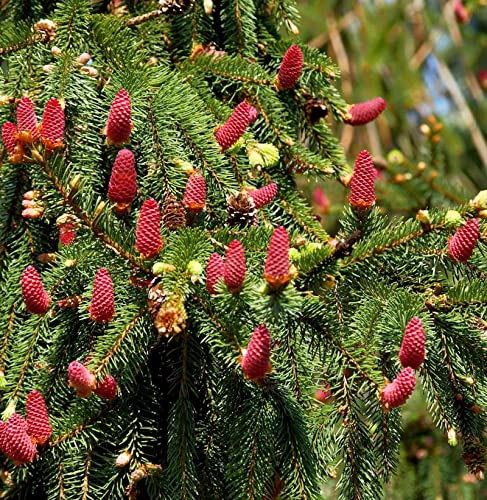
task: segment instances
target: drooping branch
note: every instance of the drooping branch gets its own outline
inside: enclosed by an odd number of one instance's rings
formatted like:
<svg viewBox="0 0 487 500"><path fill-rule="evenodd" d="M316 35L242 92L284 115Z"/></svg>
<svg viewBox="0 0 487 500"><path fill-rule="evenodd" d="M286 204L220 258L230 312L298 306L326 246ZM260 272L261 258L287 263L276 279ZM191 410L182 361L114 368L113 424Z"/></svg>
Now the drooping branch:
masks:
<svg viewBox="0 0 487 500"><path fill-rule="evenodd" d="M125 25L131 28L143 23L164 15L171 16L179 15L184 13L191 7L195 0L164 0L159 4L159 8L155 10L145 14L131 18L126 21Z"/></svg>

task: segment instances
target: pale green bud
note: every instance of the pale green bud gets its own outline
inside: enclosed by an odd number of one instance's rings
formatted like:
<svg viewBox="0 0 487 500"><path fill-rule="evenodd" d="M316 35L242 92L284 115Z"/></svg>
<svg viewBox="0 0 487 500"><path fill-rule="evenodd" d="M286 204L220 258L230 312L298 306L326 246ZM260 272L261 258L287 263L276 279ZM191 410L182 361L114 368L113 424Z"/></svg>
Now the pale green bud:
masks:
<svg viewBox="0 0 487 500"><path fill-rule="evenodd" d="M389 163L393 163L400 164L404 163L405 159L404 155L401 151L397 149L394 149L389 152L387 156L387 160Z"/></svg>
<svg viewBox="0 0 487 500"><path fill-rule="evenodd" d="M471 202L471 203L477 210L486 209L487 209L487 190L484 190L479 192Z"/></svg>
<svg viewBox="0 0 487 500"><path fill-rule="evenodd" d="M453 428L449 428L448 431L448 444L453 447L457 445L458 443L458 442L455 430Z"/></svg>
<svg viewBox="0 0 487 500"><path fill-rule="evenodd" d="M299 260L300 256L300 251L295 248L290 248L289 251L289 258L290 260L295 262Z"/></svg>
<svg viewBox="0 0 487 500"><path fill-rule="evenodd" d="M195 260L191 260L187 265L187 270L191 275L200 276L203 270L203 266L199 262Z"/></svg>
<svg viewBox="0 0 487 500"><path fill-rule="evenodd" d="M258 165L263 165L264 163L264 159L259 152L258 152L254 149L252 149L247 152L249 160L249 162L252 167L256 167Z"/></svg>
<svg viewBox="0 0 487 500"><path fill-rule="evenodd" d="M255 147L256 151L263 157L265 166L272 167L276 165L279 160L279 151L277 147L272 144L268 143L258 143Z"/></svg>
<svg viewBox="0 0 487 500"><path fill-rule="evenodd" d="M455 227L461 224L462 220L462 216L461 215L458 211L454 210L448 210L445 216L445 221L448 226Z"/></svg>

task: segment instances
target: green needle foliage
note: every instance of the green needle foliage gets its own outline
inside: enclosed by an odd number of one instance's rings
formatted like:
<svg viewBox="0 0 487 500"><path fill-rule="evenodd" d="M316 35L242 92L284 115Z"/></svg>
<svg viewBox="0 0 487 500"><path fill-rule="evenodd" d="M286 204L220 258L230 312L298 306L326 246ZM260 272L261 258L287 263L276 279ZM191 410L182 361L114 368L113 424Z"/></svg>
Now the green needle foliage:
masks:
<svg viewBox="0 0 487 500"><path fill-rule="evenodd" d="M41 146L30 147L21 162L13 162L6 150L0 150L0 385L0 398L4 421L15 411L25 416L25 396L34 388L44 394L53 434L34 460L20 467L2 455L2 498L103 498L233 499L320 498L324 483L335 477L338 498L381 498L398 469L402 429L401 408L388 410L380 401L385 378L393 380L401 370L398 354L405 328L411 318L419 315L426 329L426 359L417 372L416 394L422 391L441 440L460 443L468 470L481 480L485 466L486 345L486 224L481 218L479 239L468 263L452 261L446 244L457 228L446 214L451 198L422 170L413 185L417 195L409 208L430 208L417 219L390 218L382 207L411 197L400 183L390 192L378 192L376 206L361 212L347 206L340 215L340 231L332 238L325 232L299 188L304 180L324 180L348 187L351 171L335 130L350 109L334 86L340 72L327 55L303 45L304 65L297 85L279 93L274 81L285 52L293 42L282 33L297 31L298 15L293 1L221 0L158 4L152 1L113 2L84 0L7 2L0 3L0 124L14 120L19 98L29 95L39 118L48 99L57 97L65 112L64 148L51 154ZM125 88L131 97L133 130L127 148L134 153L138 192L128 214L117 215L106 193L118 147L107 145L103 134L114 95ZM164 245L156 257L144 259L135 249L137 222L143 201L152 198L167 209L167 200L182 201L190 170L199 170L206 181L206 209L198 214L186 213L186 227L160 226ZM208 294L204 269L213 251L223 256L234 238L240 241L246 253L246 276L241 292L231 294L221 279L215 286L217 294ZM270 240L276 226L285 226L291 238L291 282L280 291L271 291L262 277ZM259 188L274 182L279 186L276 198L257 213L257 224L233 227L227 223L228 198L243 188ZM254 329L264 323L270 332L272 371L259 381L245 379L240 362ZM243 99L255 107L259 117L244 133L242 146L222 153L213 133ZM100 384L107 374L116 378L119 394L112 400L79 396L68 383L67 366L75 360L85 364ZM89 312L95 274L101 268L108 269L114 284L115 316L109 323L94 323ZM22 296L21 277L26 266L34 264L52 301L45 315L29 314ZM59 243L58 217L76 217L76 239L65 247ZM278 161L248 162L256 144L273 144L279 155ZM31 219L22 216L24 193L35 190L43 216ZM454 207L464 219L484 216L485 201ZM329 116L316 119L309 113L314 104L327 108ZM38 27L42 15L56 24L55 34ZM84 67L76 60L86 51L94 62ZM330 391L323 403L314 396L318 389Z"/></svg>

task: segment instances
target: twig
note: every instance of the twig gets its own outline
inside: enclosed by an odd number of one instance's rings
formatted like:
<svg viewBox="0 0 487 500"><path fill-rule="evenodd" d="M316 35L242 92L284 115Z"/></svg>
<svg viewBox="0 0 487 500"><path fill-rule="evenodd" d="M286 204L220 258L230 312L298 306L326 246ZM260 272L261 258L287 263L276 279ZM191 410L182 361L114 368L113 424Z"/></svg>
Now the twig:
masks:
<svg viewBox="0 0 487 500"><path fill-rule="evenodd" d="M143 23L151 20L163 15L179 15L184 13L191 7L195 0L164 0L162 4L161 3L158 9L142 15L134 17L126 21L125 24L126 26L131 28Z"/></svg>

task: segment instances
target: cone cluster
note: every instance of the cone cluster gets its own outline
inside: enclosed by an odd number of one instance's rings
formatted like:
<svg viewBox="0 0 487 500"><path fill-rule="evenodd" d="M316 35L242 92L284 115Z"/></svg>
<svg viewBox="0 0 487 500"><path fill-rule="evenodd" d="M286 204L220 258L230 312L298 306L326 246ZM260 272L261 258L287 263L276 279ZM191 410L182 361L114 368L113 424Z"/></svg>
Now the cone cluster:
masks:
<svg viewBox="0 0 487 500"><path fill-rule="evenodd" d="M158 204L155 199L151 198L143 202L138 220L136 230L136 250L145 258L151 258L158 254L161 249L162 249L163 243L160 232L161 217Z"/></svg>
<svg viewBox="0 0 487 500"><path fill-rule="evenodd" d="M30 264L23 272L21 281L22 295L28 312L41 315L46 313L50 306L51 300L48 294L44 288L41 281L40 276L36 269Z"/></svg>
<svg viewBox="0 0 487 500"><path fill-rule="evenodd" d="M350 204L356 209L363 210L370 208L375 201L374 181L376 176L376 172L371 155L368 151L364 150L358 154L355 162L354 169L350 184L351 191L349 197Z"/></svg>
<svg viewBox="0 0 487 500"><path fill-rule="evenodd" d="M121 149L117 155L112 170L108 188L108 198L115 204L115 208L118 214L121 215L129 210L130 206L136 195L137 191L135 161L133 153L127 149Z"/></svg>
<svg viewBox="0 0 487 500"><path fill-rule="evenodd" d="M271 288L277 290L285 286L290 281L289 243L289 236L286 229L280 225L275 230L271 238L266 259L264 271L264 277Z"/></svg>
<svg viewBox="0 0 487 500"><path fill-rule="evenodd" d="M131 121L132 111L130 97L129 93L125 89L121 89L116 95L111 105L106 128L105 128L104 132L106 136L106 143L109 145L114 145L119 146L129 142L131 131L133 126Z"/></svg>
<svg viewBox="0 0 487 500"><path fill-rule="evenodd" d="M91 303L89 307L90 318L95 322L104 323L109 322L113 319L114 313L114 296L113 283L110 275L106 268L102 268L97 271L95 278Z"/></svg>
<svg viewBox="0 0 487 500"><path fill-rule="evenodd" d="M250 123L255 119L255 115L257 112L253 107L244 101L237 105L226 122L215 131L215 136L217 141L223 152L235 144L243 134Z"/></svg>
<svg viewBox="0 0 487 500"><path fill-rule="evenodd" d="M302 72L303 60L303 55L301 49L296 45L292 45L286 52L281 63L276 80L276 85L279 90L285 90L293 88Z"/></svg>
<svg viewBox="0 0 487 500"><path fill-rule="evenodd" d="M253 331L251 339L246 349L243 354L241 361L242 370L246 378L250 380L258 380L263 378L270 372L272 368L269 362L270 358L270 353L271 343L270 334L265 324L261 324Z"/></svg>
<svg viewBox="0 0 487 500"><path fill-rule="evenodd" d="M199 212L204 209L206 200L206 186L204 178L199 171L194 171L188 179L182 201L185 208L193 212Z"/></svg>
<svg viewBox="0 0 487 500"><path fill-rule="evenodd" d="M34 390L27 395L26 406L27 422L22 416L17 413L13 413L6 422L0 422L0 451L2 452L18 466L27 463L32 462L35 458L37 453L36 444L44 445L52 434L52 429L49 422L48 414L43 397L38 391Z"/></svg>
<svg viewBox="0 0 487 500"><path fill-rule="evenodd" d="M456 231L453 237L450 238L448 242L448 252L451 259L460 262L467 262L472 254L479 237L479 220L475 218L468 220L464 226Z"/></svg>
<svg viewBox="0 0 487 500"><path fill-rule="evenodd" d="M356 126L363 125L368 123L374 120L383 112L386 107L386 101L381 97L372 98L374 99L351 105L347 114L344 119L345 123Z"/></svg>

